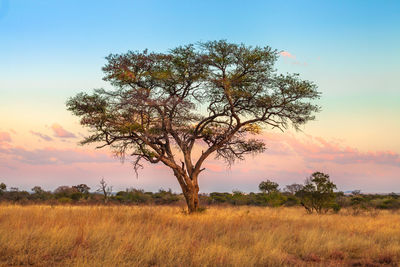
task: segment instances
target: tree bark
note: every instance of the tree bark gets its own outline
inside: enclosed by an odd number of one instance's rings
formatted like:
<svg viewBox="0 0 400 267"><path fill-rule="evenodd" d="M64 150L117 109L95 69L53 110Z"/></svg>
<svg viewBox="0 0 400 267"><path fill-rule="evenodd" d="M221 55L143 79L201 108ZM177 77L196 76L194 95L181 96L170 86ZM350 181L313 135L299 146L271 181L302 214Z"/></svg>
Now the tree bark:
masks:
<svg viewBox="0 0 400 267"><path fill-rule="evenodd" d="M182 189L182 191L186 201L189 213L193 213L198 211L199 209L199 198L198 196L199 188L197 180L197 176L193 175L191 176L193 177L186 177L186 180L182 175L182 174L177 171L173 171Z"/></svg>
<svg viewBox="0 0 400 267"><path fill-rule="evenodd" d="M187 204L188 208L188 212L191 213L197 212L199 208L199 205L198 188L193 188L193 190L189 190L185 193L184 194Z"/></svg>

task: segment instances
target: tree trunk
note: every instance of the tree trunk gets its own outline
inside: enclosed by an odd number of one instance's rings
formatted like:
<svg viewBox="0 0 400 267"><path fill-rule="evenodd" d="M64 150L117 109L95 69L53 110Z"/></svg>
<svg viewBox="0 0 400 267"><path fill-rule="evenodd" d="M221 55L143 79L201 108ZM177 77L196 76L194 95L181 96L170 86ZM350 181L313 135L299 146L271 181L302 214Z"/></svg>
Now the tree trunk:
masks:
<svg viewBox="0 0 400 267"><path fill-rule="evenodd" d="M199 204L198 189L193 189L195 190L189 190L184 194L187 204L188 208L188 212L191 213L197 212L199 208Z"/></svg>
<svg viewBox="0 0 400 267"><path fill-rule="evenodd" d="M188 177L184 178L182 174L175 170L174 169L174 173L180 185L187 204L188 210L189 213L193 213L198 211L199 209L199 198L198 196L199 188L197 180L197 174L196 176Z"/></svg>

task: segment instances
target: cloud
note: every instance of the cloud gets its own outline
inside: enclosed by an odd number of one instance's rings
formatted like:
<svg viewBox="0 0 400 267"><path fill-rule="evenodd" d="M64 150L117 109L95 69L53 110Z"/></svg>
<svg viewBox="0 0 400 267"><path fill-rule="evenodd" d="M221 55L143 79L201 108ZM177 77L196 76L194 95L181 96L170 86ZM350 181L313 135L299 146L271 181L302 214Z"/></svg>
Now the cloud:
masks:
<svg viewBox="0 0 400 267"><path fill-rule="evenodd" d="M292 54L287 51L281 51L280 54L281 56L290 58L295 59L296 57L296 56Z"/></svg>
<svg viewBox="0 0 400 267"><path fill-rule="evenodd" d="M92 152L83 150L73 149L61 149L51 148L51 147L32 150L28 150L24 148L20 147L13 147L11 148L0 148L0 154L6 155L10 157L14 160L23 163L33 165L66 165L76 163L94 163L115 162L116 160L109 155L103 152Z"/></svg>
<svg viewBox="0 0 400 267"><path fill-rule="evenodd" d="M30 133L37 136L46 141L51 141L54 139L49 136L45 134L39 133L41 132L30 131Z"/></svg>
<svg viewBox="0 0 400 267"><path fill-rule="evenodd" d="M336 141L329 141L320 137L309 136L305 135L302 139L296 138L292 135L288 134L274 134L264 134L263 139L270 148L266 153L280 153L280 151L286 154L294 154L302 158L307 162L328 162L342 165L347 164L351 164L370 163L382 165L388 165L400 167L400 154L390 151L375 151L363 152L351 147L341 144Z"/></svg>
<svg viewBox="0 0 400 267"><path fill-rule="evenodd" d="M390 151L362 151L350 146L346 146L343 140L334 140L302 134L282 133L269 133L262 134L261 138L265 141L267 148L266 152L259 155L247 157L245 161L234 164L231 168L227 168L222 160L216 160L212 155L204 164L205 170L200 179L202 192L223 191L230 191L235 188L248 192L257 190L257 186L262 180L271 179L283 186L294 182L301 183L313 172L321 171L329 174L340 190L347 190L360 189L365 192L391 192L395 188L400 186L399 174L400 170L400 154ZM63 148L47 147L35 149L12 146L13 143L0 143L0 172L8 183L13 183L19 186L26 184L28 189L36 183L55 186L62 184L78 183L97 183L99 177L104 176L110 179L117 186L140 186L149 190L156 190L161 186L165 188L170 187L179 192L179 186L170 169L161 164L155 165L144 162L145 168L139 172L139 178L137 180L127 157L126 164L122 165L105 150L95 150L70 147ZM194 158L204 149L200 146L195 148Z"/></svg>
<svg viewBox="0 0 400 267"><path fill-rule="evenodd" d="M10 134L6 132L0 132L0 143L10 142L12 141L11 138Z"/></svg>
<svg viewBox="0 0 400 267"><path fill-rule="evenodd" d="M282 51L279 53L282 57L286 58L285 61L287 63L289 63L293 65L306 66L308 66L308 64L309 63L297 60L296 61L296 56L287 51Z"/></svg>
<svg viewBox="0 0 400 267"><path fill-rule="evenodd" d="M56 123L54 123L51 127L54 133L54 136L61 138L76 138L76 135L71 132L70 132L66 130L60 125Z"/></svg>

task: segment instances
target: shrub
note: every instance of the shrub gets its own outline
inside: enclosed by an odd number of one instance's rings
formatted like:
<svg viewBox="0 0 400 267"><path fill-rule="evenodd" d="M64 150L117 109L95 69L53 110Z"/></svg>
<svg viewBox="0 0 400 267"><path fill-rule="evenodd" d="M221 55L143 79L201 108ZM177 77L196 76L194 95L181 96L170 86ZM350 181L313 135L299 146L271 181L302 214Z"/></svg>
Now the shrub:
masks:
<svg viewBox="0 0 400 267"><path fill-rule="evenodd" d="M366 211L369 209L369 205L367 199L362 195L356 195L354 193L350 200L350 203L352 210L353 215L359 215L361 212Z"/></svg>
<svg viewBox="0 0 400 267"><path fill-rule="evenodd" d="M174 194L170 188L168 191L161 189L156 193L154 194L153 195L156 204L171 204L178 201L179 199L178 195Z"/></svg>
<svg viewBox="0 0 400 267"><path fill-rule="evenodd" d="M152 194L146 193L142 190L131 188L132 189L128 189L125 191L119 191L113 199L115 199L121 202L132 203L138 204L151 202L152 196Z"/></svg>
<svg viewBox="0 0 400 267"><path fill-rule="evenodd" d="M233 205L247 205L249 202L249 198L243 192L239 191L234 191L231 197L231 201Z"/></svg>
<svg viewBox="0 0 400 267"><path fill-rule="evenodd" d="M329 180L329 175L321 172L314 172L306 181L304 186L296 195L300 198L300 202L302 206L306 209L308 213L316 212L319 213L325 213L329 210L332 209L335 202L336 196L333 190L336 189L336 185Z"/></svg>
<svg viewBox="0 0 400 267"><path fill-rule="evenodd" d="M59 186L54 192L54 194L57 199L65 197L70 198L71 198L71 195L75 193L79 193L79 191L75 188L67 186Z"/></svg>
<svg viewBox="0 0 400 267"><path fill-rule="evenodd" d="M232 198L231 195L232 194L226 193L212 192L214 193L210 193L210 204L213 203L230 203Z"/></svg>
<svg viewBox="0 0 400 267"><path fill-rule="evenodd" d="M272 192L266 196L267 205L273 207L277 207L282 205L287 201L287 197L280 193L281 192L274 191L276 192Z"/></svg>
<svg viewBox="0 0 400 267"><path fill-rule="evenodd" d="M287 197L286 195L286 201L282 204L289 207L291 206L295 206L299 204L299 199L296 197L292 195L288 195Z"/></svg>

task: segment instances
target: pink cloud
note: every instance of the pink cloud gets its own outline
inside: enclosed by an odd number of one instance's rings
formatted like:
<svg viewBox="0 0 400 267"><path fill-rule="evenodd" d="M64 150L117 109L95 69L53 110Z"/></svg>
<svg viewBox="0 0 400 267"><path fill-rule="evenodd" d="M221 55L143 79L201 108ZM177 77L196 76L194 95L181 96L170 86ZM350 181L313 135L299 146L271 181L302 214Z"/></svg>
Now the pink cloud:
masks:
<svg viewBox="0 0 400 267"><path fill-rule="evenodd" d="M290 58L295 59L296 57L296 56L287 51L281 51L280 54L281 56Z"/></svg>
<svg viewBox="0 0 400 267"><path fill-rule="evenodd" d="M32 165L57 165L61 164L66 165L76 163L90 163L94 162L98 163L107 162L112 162L117 161L108 154L104 151L100 151L92 152L87 150L77 149L59 149L50 147L32 150L30 150L20 147L11 147L9 148L0 148L0 155L2 154L8 156L13 160L22 163Z"/></svg>
<svg viewBox="0 0 400 267"><path fill-rule="evenodd" d="M346 145L340 140L333 140L301 134L281 133L266 133L261 137L266 143L267 149L265 153L247 157L245 161L234 164L230 169L225 166L224 162L210 157L204 164L205 170L199 178L202 192L225 191L229 192L236 188L247 192L252 191L258 191L257 186L262 180L269 179L276 181L282 186L295 182L300 183L314 171L321 171L329 174L340 190L360 189L365 192L390 192L400 187L399 175L400 171L400 155L392 151L361 151L356 148ZM136 177L129 160L123 165L116 159L112 158L107 150L92 150L87 147L83 149L70 146L66 148L56 148L48 147L36 149L30 149L12 146L12 143L3 143L0 147L0 172L5 182L19 187L24 186L29 189L34 185L55 186L62 184L87 183L96 185L102 175L113 185L122 189L131 186L148 190L157 190L161 187L166 188L170 187L175 191L180 191L179 186L171 170L161 164L155 165L145 163L145 168L139 172L139 178ZM204 147L198 146L194 154L198 155Z"/></svg>
<svg viewBox="0 0 400 267"><path fill-rule="evenodd" d="M56 123L54 123L51 127L54 133L54 136L62 138L76 138L76 135L71 132L70 132L66 130L60 125Z"/></svg>
<svg viewBox="0 0 400 267"><path fill-rule="evenodd" d="M308 66L308 64L309 63L296 60L296 56L287 51L282 51L281 50L280 55L285 58L289 59L291 60L285 60L286 63L289 63L293 65L306 66Z"/></svg>
<svg viewBox="0 0 400 267"><path fill-rule="evenodd" d="M5 132L0 132L0 143L5 142L11 142L11 137L9 133Z"/></svg>
<svg viewBox="0 0 400 267"><path fill-rule="evenodd" d="M306 138L298 139L289 134L269 134L265 134L263 138L272 151L268 151L265 153L281 153L281 148L282 144L286 144L285 153L289 153L288 150L292 151L291 153L300 157L307 162L333 162L339 164L375 163L374 164L397 166L400 167L400 154L390 151L385 151L363 152L358 150L358 149L343 145L335 141L328 141L320 137L304 136ZM281 144L277 147L277 143Z"/></svg>
<svg viewBox="0 0 400 267"><path fill-rule="evenodd" d="M43 140L48 141L52 141L53 139L49 136L45 134L39 132L31 131L30 132L30 133L41 138Z"/></svg>

